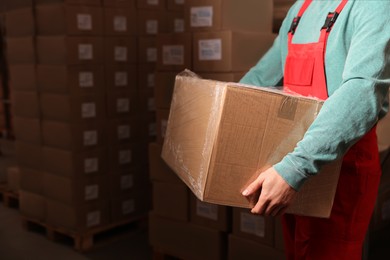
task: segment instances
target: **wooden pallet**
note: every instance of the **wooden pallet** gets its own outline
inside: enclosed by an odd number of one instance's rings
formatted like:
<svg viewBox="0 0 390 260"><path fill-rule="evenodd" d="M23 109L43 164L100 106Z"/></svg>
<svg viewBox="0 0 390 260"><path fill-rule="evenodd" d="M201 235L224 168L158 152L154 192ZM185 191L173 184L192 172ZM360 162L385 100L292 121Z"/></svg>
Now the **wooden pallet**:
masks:
<svg viewBox="0 0 390 260"><path fill-rule="evenodd" d="M132 232L133 233L146 229L147 225L147 216L142 216L99 227L93 228L89 230L80 232L73 231L62 227L57 227L46 223L42 221L26 217L22 217L22 225L25 230L43 234L50 240L59 243L72 246L77 251L82 252L86 252L92 249L116 240Z"/></svg>
<svg viewBox="0 0 390 260"><path fill-rule="evenodd" d="M9 190L5 184L0 184L0 200L2 200L5 207L18 209L19 207L19 196L16 192Z"/></svg>

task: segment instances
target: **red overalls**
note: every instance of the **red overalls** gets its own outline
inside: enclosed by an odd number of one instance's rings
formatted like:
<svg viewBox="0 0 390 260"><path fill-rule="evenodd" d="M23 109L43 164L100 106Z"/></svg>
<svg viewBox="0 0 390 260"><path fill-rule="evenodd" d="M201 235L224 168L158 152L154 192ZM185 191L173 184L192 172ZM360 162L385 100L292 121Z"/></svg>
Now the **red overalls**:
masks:
<svg viewBox="0 0 390 260"><path fill-rule="evenodd" d="M306 259L319 260L324 259L347 260L362 259L362 246L374 207L379 184L381 171L380 167L375 127L350 149L344 157L338 185L330 218L328 219L298 216L289 214L282 216L284 236L287 258L299 260ZM329 13L325 24L321 30L319 41L315 43L303 44L292 44L292 39L300 18L313 0L306 0L294 21L288 34L288 55L286 59L284 78L284 86L295 92L307 96L311 95L324 100L328 98L324 60L328 36L335 21L347 2L347 0L343 0L334 13Z"/></svg>

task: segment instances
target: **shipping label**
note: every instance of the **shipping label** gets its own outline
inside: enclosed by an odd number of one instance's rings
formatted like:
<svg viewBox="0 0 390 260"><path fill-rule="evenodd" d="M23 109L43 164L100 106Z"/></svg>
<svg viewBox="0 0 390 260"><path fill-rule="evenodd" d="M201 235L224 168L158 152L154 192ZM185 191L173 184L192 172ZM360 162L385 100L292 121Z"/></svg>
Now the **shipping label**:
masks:
<svg viewBox="0 0 390 260"><path fill-rule="evenodd" d="M260 237L264 237L265 235L265 218L262 216L255 215L247 213L241 212L240 230L245 233L251 234Z"/></svg>
<svg viewBox="0 0 390 260"><path fill-rule="evenodd" d="M206 218L211 220L216 221L218 220L218 206L214 204L211 204L207 203L197 200L196 205L196 213L198 216Z"/></svg>
<svg viewBox="0 0 390 260"><path fill-rule="evenodd" d="M114 16L113 23L113 25L114 31L119 32L126 32L127 30L127 17L125 16Z"/></svg>
<svg viewBox="0 0 390 260"><path fill-rule="evenodd" d="M80 30L92 30L92 16L88 14L77 14L77 28Z"/></svg>
<svg viewBox="0 0 390 260"><path fill-rule="evenodd" d="M87 215L86 219L86 223L87 227L91 227L99 225L101 222L101 212L99 211L95 211L93 212L89 212Z"/></svg>
<svg viewBox="0 0 390 260"><path fill-rule="evenodd" d="M118 113L126 113L130 111L130 102L128 98L118 98L116 104L116 108Z"/></svg>
<svg viewBox="0 0 390 260"><path fill-rule="evenodd" d="M184 19L174 19L174 32L177 33L181 33L185 31L185 26Z"/></svg>
<svg viewBox="0 0 390 260"><path fill-rule="evenodd" d="M82 118L92 118L96 117L96 104L94 103L83 103L81 107L81 114Z"/></svg>
<svg viewBox="0 0 390 260"><path fill-rule="evenodd" d="M118 140L120 140L129 139L131 135L131 129L129 125L121 125L117 127Z"/></svg>
<svg viewBox="0 0 390 260"><path fill-rule="evenodd" d="M88 158L84 160L84 173L86 173L86 174L98 172L99 166L98 161L99 163L98 158Z"/></svg>
<svg viewBox="0 0 390 260"><path fill-rule="evenodd" d="M122 214L125 215L131 214L131 213L135 212L135 201L131 199L132 200L127 200L122 203Z"/></svg>
<svg viewBox="0 0 390 260"><path fill-rule="evenodd" d="M222 60L222 40L220 39L210 39L206 40L199 40L198 45L199 43L199 53L198 53L200 62L201 61L217 61Z"/></svg>
<svg viewBox="0 0 390 260"><path fill-rule="evenodd" d="M156 20L147 20L146 23L146 33L148 34L152 34L154 35L158 33L158 21Z"/></svg>
<svg viewBox="0 0 390 260"><path fill-rule="evenodd" d="M79 72L79 87L83 88L87 88L95 86L94 85L94 77L93 72Z"/></svg>
<svg viewBox="0 0 390 260"><path fill-rule="evenodd" d="M114 60L117 61L124 62L122 61L127 61L127 57L128 53L127 47L121 46L115 46L114 51Z"/></svg>
<svg viewBox="0 0 390 260"><path fill-rule="evenodd" d="M115 72L115 86L121 87L129 85L128 84L128 76L127 72L122 71L120 72Z"/></svg>
<svg viewBox="0 0 390 260"><path fill-rule="evenodd" d="M92 60L93 58L93 48L92 44L79 44L78 47L78 56L79 60Z"/></svg>
<svg viewBox="0 0 390 260"><path fill-rule="evenodd" d="M157 48L147 48L147 62L156 62L157 60Z"/></svg>
<svg viewBox="0 0 390 260"><path fill-rule="evenodd" d="M147 86L148 88L152 88L155 87L155 74L153 73L149 73L147 76Z"/></svg>
<svg viewBox="0 0 390 260"><path fill-rule="evenodd" d="M190 11L191 19L190 18L191 23L191 27L211 27L213 24L213 7L211 6L202 6L200 7L192 7Z"/></svg>
<svg viewBox="0 0 390 260"><path fill-rule="evenodd" d="M97 145L98 141L98 132L95 130L91 131L84 131L83 134L83 145L86 146L92 146Z"/></svg>
<svg viewBox="0 0 390 260"><path fill-rule="evenodd" d="M121 190L127 190L133 188L134 184L133 175L126 175L121 177Z"/></svg>
<svg viewBox="0 0 390 260"><path fill-rule="evenodd" d="M119 164L121 165L128 164L132 162L132 151L130 150L123 150L119 151Z"/></svg>
<svg viewBox="0 0 390 260"><path fill-rule="evenodd" d="M85 187L85 200L87 201L97 199L99 196L99 186L97 185L89 185Z"/></svg>
<svg viewBox="0 0 390 260"><path fill-rule="evenodd" d="M163 46L163 64L166 65L184 65L184 46L182 45L169 45L167 46Z"/></svg>

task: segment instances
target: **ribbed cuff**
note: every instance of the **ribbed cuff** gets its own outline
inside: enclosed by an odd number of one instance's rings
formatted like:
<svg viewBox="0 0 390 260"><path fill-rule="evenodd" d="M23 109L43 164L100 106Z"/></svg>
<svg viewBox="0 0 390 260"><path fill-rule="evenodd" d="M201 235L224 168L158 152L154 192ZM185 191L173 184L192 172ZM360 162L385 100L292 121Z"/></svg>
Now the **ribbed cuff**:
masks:
<svg viewBox="0 0 390 260"><path fill-rule="evenodd" d="M299 191L302 186L308 178L307 176L303 174L295 168L293 164L289 162L285 159L280 162L276 164L273 166L274 168L277 172L294 190Z"/></svg>

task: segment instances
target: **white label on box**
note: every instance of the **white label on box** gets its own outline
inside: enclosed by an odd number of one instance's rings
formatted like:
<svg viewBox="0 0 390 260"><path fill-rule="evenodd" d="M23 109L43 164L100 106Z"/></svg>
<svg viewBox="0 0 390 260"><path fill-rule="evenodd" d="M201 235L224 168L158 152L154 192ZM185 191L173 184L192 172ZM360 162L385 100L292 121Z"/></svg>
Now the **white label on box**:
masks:
<svg viewBox="0 0 390 260"><path fill-rule="evenodd" d="M120 140L129 139L131 134L131 130L129 125L120 125L120 127L119 125L117 129L118 139Z"/></svg>
<svg viewBox="0 0 390 260"><path fill-rule="evenodd" d="M88 14L77 14L77 28L80 30L92 30L92 16Z"/></svg>
<svg viewBox="0 0 390 260"><path fill-rule="evenodd" d="M149 126L149 136L151 137L155 137L157 134L157 130L156 123L150 123Z"/></svg>
<svg viewBox="0 0 390 260"><path fill-rule="evenodd" d="M133 200L127 200L122 203L122 213L123 215L127 215L133 213L135 210L135 201Z"/></svg>
<svg viewBox="0 0 390 260"><path fill-rule="evenodd" d="M98 133L95 129L94 131L84 131L83 134L83 142L84 146L92 146L97 145L98 141Z"/></svg>
<svg viewBox="0 0 390 260"><path fill-rule="evenodd" d="M114 53L114 60L117 61L127 61L127 47L119 46L115 46Z"/></svg>
<svg viewBox="0 0 390 260"><path fill-rule="evenodd" d="M222 59L222 40L220 39L211 39L207 40L199 40L199 60L204 61L218 61Z"/></svg>
<svg viewBox="0 0 390 260"><path fill-rule="evenodd" d="M184 19L174 19L174 32L179 33L181 33L185 31L184 23Z"/></svg>
<svg viewBox="0 0 390 260"><path fill-rule="evenodd" d="M133 175L126 175L121 177L121 190L127 190L133 188L134 184Z"/></svg>
<svg viewBox="0 0 390 260"><path fill-rule="evenodd" d="M241 215L240 230L245 233L251 234L260 237L264 237L265 235L265 219L263 216L255 215L247 213L242 212Z"/></svg>
<svg viewBox="0 0 390 260"><path fill-rule="evenodd" d="M148 88L152 88L155 87L155 74L153 73L149 73L147 76L147 86Z"/></svg>
<svg viewBox="0 0 390 260"><path fill-rule="evenodd" d="M116 104L116 108L118 113L126 113L130 111L130 102L128 98L118 98Z"/></svg>
<svg viewBox="0 0 390 260"><path fill-rule="evenodd" d="M78 47L78 58L81 60L92 60L93 58L93 48L92 44L79 44Z"/></svg>
<svg viewBox="0 0 390 260"><path fill-rule="evenodd" d="M127 18L124 16L114 16L113 23L114 32L115 31L119 32L123 32L127 31Z"/></svg>
<svg viewBox="0 0 390 260"><path fill-rule="evenodd" d="M161 134L162 138L165 138L166 131L168 123L168 121L164 119L162 120L161 121Z"/></svg>
<svg viewBox="0 0 390 260"><path fill-rule="evenodd" d="M93 200L98 198L99 196L99 186L97 185L89 185L85 187L85 200Z"/></svg>
<svg viewBox="0 0 390 260"><path fill-rule="evenodd" d="M158 33L158 21L156 20L147 20L146 23L146 33L149 34L153 34L153 35Z"/></svg>
<svg viewBox="0 0 390 260"><path fill-rule="evenodd" d="M148 110L151 111L156 111L155 99L152 97L150 98L148 98Z"/></svg>
<svg viewBox="0 0 390 260"><path fill-rule="evenodd" d="M92 118L96 117L96 107L95 103L83 103L81 107L81 112L82 118Z"/></svg>
<svg viewBox="0 0 390 260"><path fill-rule="evenodd" d="M132 162L132 151L130 150L121 150L123 151L119 151L119 164L123 165L124 164L128 164Z"/></svg>
<svg viewBox="0 0 390 260"><path fill-rule="evenodd" d="M186 0L175 0L175 3L181 5L183 5L185 1Z"/></svg>
<svg viewBox="0 0 390 260"><path fill-rule="evenodd" d="M384 202L382 208L382 220L389 220L390 218L390 200L388 200Z"/></svg>
<svg viewBox="0 0 390 260"><path fill-rule="evenodd" d="M93 72L79 72L79 85L82 89L83 88L93 87L94 83L94 81Z"/></svg>
<svg viewBox="0 0 390 260"><path fill-rule="evenodd" d="M147 48L147 62L156 62L157 60L157 49L155 48Z"/></svg>
<svg viewBox="0 0 390 260"><path fill-rule="evenodd" d="M128 76L127 72L115 72L115 86L121 87L123 86L127 86L128 84Z"/></svg>
<svg viewBox="0 0 390 260"><path fill-rule="evenodd" d="M101 220L101 212L99 211L95 211L93 212L89 212L87 215L86 219L86 223L87 227L91 227L99 225Z"/></svg>
<svg viewBox="0 0 390 260"><path fill-rule="evenodd" d="M184 63L184 46L180 45L171 45L167 46L163 46L163 64L166 65L183 65Z"/></svg>
<svg viewBox="0 0 390 260"><path fill-rule="evenodd" d="M150 5L158 5L158 2L160 1L156 0L147 0L147 4Z"/></svg>
<svg viewBox="0 0 390 260"><path fill-rule="evenodd" d="M204 6L200 7L192 7L190 13L191 11L191 27L210 27L212 26L213 18L213 7L211 6Z"/></svg>
<svg viewBox="0 0 390 260"><path fill-rule="evenodd" d="M88 173L92 173L97 172L99 168L98 163L98 158L88 158L84 160L84 172L88 174Z"/></svg>
<svg viewBox="0 0 390 260"><path fill-rule="evenodd" d="M207 203L197 200L196 207L196 214L199 216L216 221L218 220L218 206L214 204L211 204Z"/></svg>

